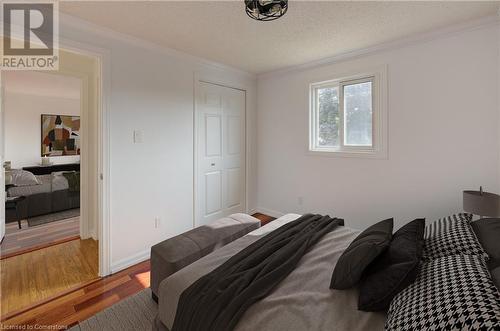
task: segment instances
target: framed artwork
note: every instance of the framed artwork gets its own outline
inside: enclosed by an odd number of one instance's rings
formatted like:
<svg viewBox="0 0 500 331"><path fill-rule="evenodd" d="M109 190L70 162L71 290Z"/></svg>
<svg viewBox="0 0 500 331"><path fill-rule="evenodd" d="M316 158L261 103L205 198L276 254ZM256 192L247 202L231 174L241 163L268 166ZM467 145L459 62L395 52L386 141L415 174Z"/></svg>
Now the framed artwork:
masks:
<svg viewBox="0 0 500 331"><path fill-rule="evenodd" d="M80 155L80 116L55 115L43 114L41 116L41 156L48 156L52 157L56 156L75 155Z"/></svg>

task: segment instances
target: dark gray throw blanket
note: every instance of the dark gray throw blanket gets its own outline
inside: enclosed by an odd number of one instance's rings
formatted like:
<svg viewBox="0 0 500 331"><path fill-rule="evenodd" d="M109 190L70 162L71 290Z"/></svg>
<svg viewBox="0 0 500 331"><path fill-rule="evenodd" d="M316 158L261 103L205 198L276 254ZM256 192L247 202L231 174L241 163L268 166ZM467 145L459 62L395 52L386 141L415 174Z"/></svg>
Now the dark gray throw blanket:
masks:
<svg viewBox="0 0 500 331"><path fill-rule="evenodd" d="M307 214L277 229L243 249L213 271L202 277L195 282L182 293L179 299L172 331L226 331L233 330L244 313L251 305L265 297L283 280L293 271L304 254L312 247L326 234L338 226L344 224L342 219L332 218L326 216Z"/></svg>

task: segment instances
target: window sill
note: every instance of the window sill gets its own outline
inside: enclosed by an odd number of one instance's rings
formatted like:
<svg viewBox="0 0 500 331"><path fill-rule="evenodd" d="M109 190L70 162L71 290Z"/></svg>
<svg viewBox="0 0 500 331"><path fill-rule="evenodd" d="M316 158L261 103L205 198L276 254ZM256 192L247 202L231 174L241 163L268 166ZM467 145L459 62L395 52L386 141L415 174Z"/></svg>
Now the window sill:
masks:
<svg viewBox="0 0 500 331"><path fill-rule="evenodd" d="M380 159L388 159L387 152L382 150L375 150L371 149L367 150L339 150L317 149L313 150L309 149L307 151L307 155L312 156L326 157L355 158Z"/></svg>

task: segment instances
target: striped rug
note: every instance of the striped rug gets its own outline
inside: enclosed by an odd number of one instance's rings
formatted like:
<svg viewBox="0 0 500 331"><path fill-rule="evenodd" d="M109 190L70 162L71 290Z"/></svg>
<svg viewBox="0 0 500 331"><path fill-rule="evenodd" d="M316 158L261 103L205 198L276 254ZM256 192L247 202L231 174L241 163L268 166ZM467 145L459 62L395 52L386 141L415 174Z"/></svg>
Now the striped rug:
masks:
<svg viewBox="0 0 500 331"><path fill-rule="evenodd" d="M157 313L157 304L152 300L150 288L148 288L106 309L90 318L71 328L70 331L133 331L152 330L153 321Z"/></svg>

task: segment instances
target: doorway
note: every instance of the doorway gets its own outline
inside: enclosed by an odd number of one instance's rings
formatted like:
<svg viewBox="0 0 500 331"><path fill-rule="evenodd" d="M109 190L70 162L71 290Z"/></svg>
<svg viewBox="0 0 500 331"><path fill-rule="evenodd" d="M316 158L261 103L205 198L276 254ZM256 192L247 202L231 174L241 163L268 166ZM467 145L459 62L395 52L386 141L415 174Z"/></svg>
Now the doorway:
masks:
<svg viewBox="0 0 500 331"><path fill-rule="evenodd" d="M76 206L80 205L77 227L77 238L70 238L34 247L18 255L7 256L1 260L2 284L2 320L29 307L86 284L98 278L100 263L101 230L102 224L100 200L102 196L100 178L102 145L101 134L101 96L100 57L66 50L60 50L60 65L58 71L42 72L31 72L31 74L45 75L51 79L67 82L61 85L66 87L72 81L78 81L78 92L79 118L74 114L63 114L63 110L44 111L45 115L55 115L53 119L44 118L50 124L54 124L54 128L44 133L45 124L43 114L39 114L36 119L39 123L39 140L36 147L40 157L32 161L34 167L31 173L38 171L49 172L45 177L50 178L50 192L46 192L36 203L47 209L60 208L74 210ZM70 227L74 230L74 225L61 219L53 223L49 217L50 231L46 224L29 226L29 218L21 221L21 231L25 230L22 225L32 232L45 227L43 231L38 231L42 240L61 232ZM70 198L64 197L61 191L56 190L55 177L59 176L67 185L66 191L72 191ZM4 92L2 117L5 117L5 106L9 106L9 95ZM30 173L30 165L18 164L17 168L24 168ZM41 107L40 103L32 102L31 108L37 109ZM1 157L14 158L7 150ZM48 86L38 85L39 90L47 90ZM74 142L76 134L80 139L79 143ZM4 126L2 134L9 133ZM47 218L47 214L42 213L41 218ZM5 73L1 82L5 83ZM11 125L2 120L2 124ZM16 75L16 71L8 74ZM31 83L37 84L32 78ZM34 206L31 202L30 208Z"/></svg>
<svg viewBox="0 0 500 331"><path fill-rule="evenodd" d="M0 256L2 259L80 237L80 187L79 182L80 170L81 144L81 78L34 71L7 71L3 74L4 106L4 127L3 142L6 178L4 191L7 195L5 206L5 236L1 246Z"/></svg>
<svg viewBox="0 0 500 331"><path fill-rule="evenodd" d="M198 81L196 89L195 132L195 226L203 225L231 214L246 211L246 105L246 91L202 81Z"/></svg>

